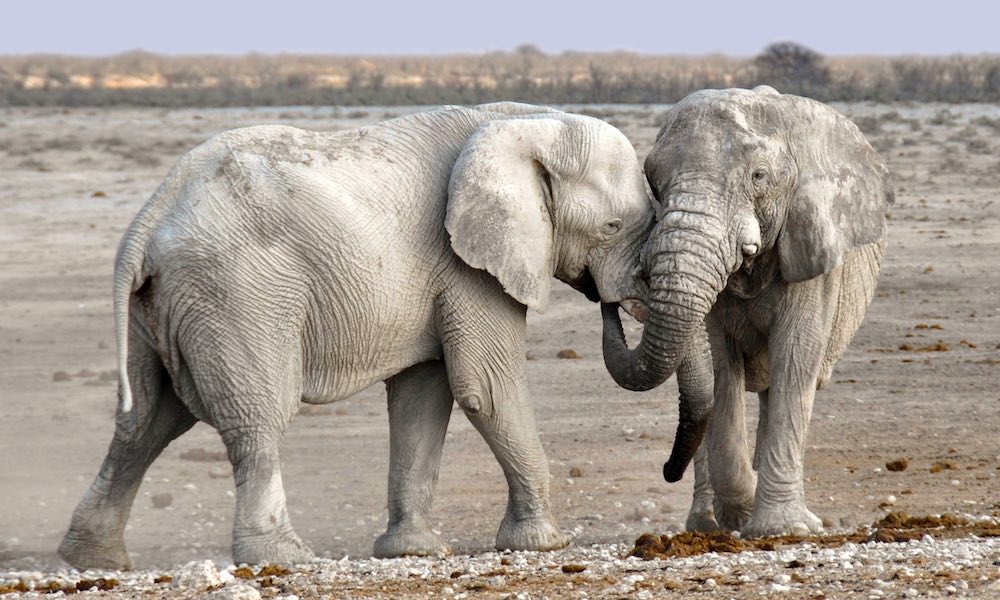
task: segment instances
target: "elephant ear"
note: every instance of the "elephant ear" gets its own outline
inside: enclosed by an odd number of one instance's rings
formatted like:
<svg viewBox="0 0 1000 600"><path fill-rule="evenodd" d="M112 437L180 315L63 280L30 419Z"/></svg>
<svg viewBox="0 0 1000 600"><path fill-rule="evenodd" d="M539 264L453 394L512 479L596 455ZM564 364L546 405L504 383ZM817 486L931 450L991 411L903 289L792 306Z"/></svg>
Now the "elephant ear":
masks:
<svg viewBox="0 0 1000 600"><path fill-rule="evenodd" d="M555 119L535 118L490 121L484 124L469 138L452 169L445 224L454 252L471 267L485 270L496 277L510 297L542 313L547 306L550 285L555 269L553 244L554 214L552 194L553 167L550 160L565 124Z"/></svg>
<svg viewBox="0 0 1000 600"><path fill-rule="evenodd" d="M854 123L828 106L808 99L794 96L782 96L783 100L793 105L788 114L789 123L801 133L792 132L792 147L798 167L798 182L789 204L783 227L777 241L781 274L786 281L795 282L807 280L828 272L842 264L850 249L883 240L885 233L885 212L894 200L887 167Z"/></svg>

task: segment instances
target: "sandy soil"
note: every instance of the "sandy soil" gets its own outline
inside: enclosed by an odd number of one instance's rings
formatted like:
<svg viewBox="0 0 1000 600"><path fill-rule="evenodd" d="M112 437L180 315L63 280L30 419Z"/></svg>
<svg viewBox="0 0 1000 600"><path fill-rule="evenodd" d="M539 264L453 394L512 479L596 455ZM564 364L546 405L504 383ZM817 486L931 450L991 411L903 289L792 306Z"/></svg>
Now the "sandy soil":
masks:
<svg viewBox="0 0 1000 600"><path fill-rule="evenodd" d="M1000 107L989 105L850 105L837 107L854 117L887 158L896 180L897 202L891 213L890 242L878 292L866 321L835 373L834 384L817 396L806 462L808 503L833 531L872 522L891 508L917 514L943 512L1000 515ZM1 109L0 122L0 571L59 568L54 552L74 506L96 472L113 431L115 356L110 291L113 256L122 231L180 154L218 131L244 125L279 122L322 131L368 124L409 109L127 110ZM552 475L552 498L556 517L581 548L594 543L630 544L641 532L679 531L689 504L691 478L670 486L659 475L676 425L675 383L641 395L618 389L602 367L598 308L565 286L558 285L548 314L529 316L529 375ZM283 448L285 486L292 520L300 534L321 557L368 556L374 539L384 529L388 443L384 393L380 384L349 400L303 412L292 424ZM161 568L199 558L228 563L233 502L229 463L212 459L224 449L215 431L200 424L166 450L150 470L133 510L126 541L137 568ZM458 411L448 435L434 513L436 526L460 554L489 551L506 499L503 475L482 440ZM664 107L622 106L584 109L621 127L643 157L652 144ZM155 509L152 496L171 494L170 506ZM907 458L905 471L888 471L886 462ZM561 349L575 349L580 359L557 359Z"/></svg>

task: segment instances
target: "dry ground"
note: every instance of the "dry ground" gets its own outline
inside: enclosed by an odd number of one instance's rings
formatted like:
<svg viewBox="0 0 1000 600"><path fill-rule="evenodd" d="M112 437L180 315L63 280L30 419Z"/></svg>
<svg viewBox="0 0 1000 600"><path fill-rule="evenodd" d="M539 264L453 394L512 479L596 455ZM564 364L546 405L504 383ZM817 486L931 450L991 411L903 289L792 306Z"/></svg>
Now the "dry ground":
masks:
<svg viewBox="0 0 1000 600"><path fill-rule="evenodd" d="M871 522L891 508L917 514L948 512L988 515L1000 512L1000 191L1000 107L992 105L857 105L837 106L856 119L889 162L896 181L897 203L891 212L890 241L878 293L866 321L835 373L834 384L818 394L807 451L807 501L833 530ZM0 571L57 569L55 550L73 508L99 466L113 429L115 356L110 291L113 255L122 231L179 154L217 132L237 126L278 122L319 130L341 129L374 122L409 109L322 109L108 110L1 109L0 123ZM573 291L559 285L547 314L529 317L529 375L552 475L552 498L557 518L580 548L593 543L631 543L641 532L679 530L687 511L691 478L669 486L659 476L676 425L675 383L637 395L617 388L606 374L600 355L599 310ZM282 451L289 508L298 533L323 557L366 556L386 522L387 420L380 384L351 399L301 414L292 424ZM149 472L133 511L126 540L137 568L162 568L196 559L229 560L233 486L227 462L212 459L224 448L213 430L201 424L168 448ZM506 499L503 475L479 436L458 411L449 432L434 512L435 524L460 554L489 551ZM665 106L576 107L613 122L633 140L641 159L651 146ZM155 509L152 496L171 494L170 506ZM905 471L888 471L886 462L907 458ZM555 358L561 349L574 349L582 359Z"/></svg>

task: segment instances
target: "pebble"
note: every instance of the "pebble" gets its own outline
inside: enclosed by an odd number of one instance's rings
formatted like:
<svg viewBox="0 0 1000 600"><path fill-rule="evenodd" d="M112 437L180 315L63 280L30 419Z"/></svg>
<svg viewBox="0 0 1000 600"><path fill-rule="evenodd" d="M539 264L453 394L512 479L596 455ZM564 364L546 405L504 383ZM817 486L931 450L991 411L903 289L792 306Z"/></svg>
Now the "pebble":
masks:
<svg viewBox="0 0 1000 600"><path fill-rule="evenodd" d="M242 583L237 583L212 592L206 597L213 600L261 600L261 593L255 588L249 585Z"/></svg>
<svg viewBox="0 0 1000 600"><path fill-rule="evenodd" d="M224 584L224 580L212 560L190 561L173 576L173 586L177 588L202 590ZM229 580L234 577L231 573L225 571Z"/></svg>
<svg viewBox="0 0 1000 600"><path fill-rule="evenodd" d="M166 493L159 493L151 496L151 501L154 508L165 508L170 506L173 502L173 498L172 494L164 492Z"/></svg>
<svg viewBox="0 0 1000 600"><path fill-rule="evenodd" d="M816 589L830 590L828 597L839 597L847 568L852 581L865 582L865 591L859 598L918 598L934 591L945 592L945 585L966 597L1000 597L1000 573L993 563L1000 556L1000 538L934 539L930 537L902 544L849 544L833 548L799 545L770 552L755 551L735 554L707 554L653 562L627 557L632 544L578 545L554 552L487 552L441 558L370 559L317 559L315 562L294 567L293 574L279 578L284 600L302 597L341 597L349 590L378 592L384 588L383 597L393 597L392 582L417 581L436 597L475 598L468 591L474 585L504 588L528 574L557 574L560 578L559 565L579 564L588 568L582 576L588 582L556 594L549 588L544 593L528 592L529 597L656 597L663 580L682 581L691 577L703 577L702 592L733 591L737 595L753 590L762 594L805 593ZM123 597L208 597L216 600L260 600L260 593L252 583L234 579L231 569L221 569L211 560L202 560L171 569L155 569L154 571L102 572L89 570L85 575L69 569L45 573L33 568L23 571L0 571L0 584L22 581L42 584L53 580L69 584L83 578L113 577L121 581L115 592ZM930 570L962 571L962 580L939 582L942 587L927 587L930 583L911 578L913 574ZM807 577L808 584L795 584L786 566L794 560L807 566L794 570ZM905 585L898 581L889 581L886 565L904 576ZM169 574L173 584L153 584L153 578ZM504 576L495 573L504 559ZM728 587L737 581L742 593ZM720 577L731 583L719 584Z"/></svg>

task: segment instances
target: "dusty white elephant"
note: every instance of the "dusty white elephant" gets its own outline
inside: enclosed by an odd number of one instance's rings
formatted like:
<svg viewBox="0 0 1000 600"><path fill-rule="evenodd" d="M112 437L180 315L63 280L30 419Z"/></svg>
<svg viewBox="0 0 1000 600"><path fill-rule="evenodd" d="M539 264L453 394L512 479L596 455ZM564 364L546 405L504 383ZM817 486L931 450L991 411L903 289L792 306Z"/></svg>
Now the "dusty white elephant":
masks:
<svg viewBox="0 0 1000 600"><path fill-rule="evenodd" d="M545 310L553 276L602 301L615 302L643 295L637 262L640 248L652 225L653 209L633 147L619 131L600 120L527 105L500 103L470 109L453 107L401 117L374 126L338 133L316 133L283 126L252 127L222 133L182 157L129 227L120 246L115 269L114 301L121 379L115 436L99 473L75 511L58 553L76 567L129 568L123 534L130 509L146 469L168 443L200 420L219 430L233 467L237 491L232 553L236 563L295 563L313 556L294 531L287 514L279 462L279 443L300 402L327 403L347 397L379 380L387 383L391 446L387 530L374 545L378 557L448 551L427 521L453 401L457 401L501 463L509 487L508 506L495 540L498 548L546 550L568 543L550 513L548 472L525 379L525 309Z"/></svg>
<svg viewBox="0 0 1000 600"><path fill-rule="evenodd" d="M663 473L668 482L679 480L707 429L707 445L696 457L694 502L687 522L690 529L739 529L746 537L820 531L822 522L806 507L803 484L803 452L816 389L829 380L833 367L860 326L875 290L886 238L886 211L894 200L886 165L853 123L828 106L806 98L780 94L767 86L751 90L707 90L692 94L671 109L644 166L651 187L662 205L657 225L644 249L643 264L650 277L649 317L639 347L629 352L622 336L617 307L605 304L605 359L610 372L621 386L649 390L676 371L681 394L681 416L673 451ZM759 393L760 415L753 460L749 457L745 420L744 389Z"/></svg>

